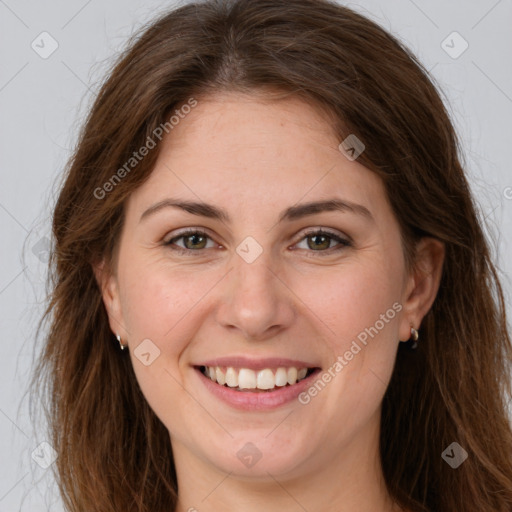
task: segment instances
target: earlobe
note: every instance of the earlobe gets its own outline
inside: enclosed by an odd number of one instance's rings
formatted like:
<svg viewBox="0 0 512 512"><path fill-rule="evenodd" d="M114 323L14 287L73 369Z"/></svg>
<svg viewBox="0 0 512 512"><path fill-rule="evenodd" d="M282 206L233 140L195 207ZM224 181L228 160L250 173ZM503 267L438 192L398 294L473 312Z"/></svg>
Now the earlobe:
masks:
<svg viewBox="0 0 512 512"><path fill-rule="evenodd" d="M101 293L102 299L108 315L110 328L115 335L120 337L126 340L126 331L123 318L118 284L116 276L108 269L104 261L92 267Z"/></svg>
<svg viewBox="0 0 512 512"><path fill-rule="evenodd" d="M419 331L421 322L432 306L434 302L438 292L441 280L445 253L445 246L443 242L435 238L429 237L424 237L419 242L416 249L416 255L414 267L408 280L406 288L404 292L404 299L402 303L404 307L403 323L400 327L400 341L408 341L411 337L411 327Z"/></svg>

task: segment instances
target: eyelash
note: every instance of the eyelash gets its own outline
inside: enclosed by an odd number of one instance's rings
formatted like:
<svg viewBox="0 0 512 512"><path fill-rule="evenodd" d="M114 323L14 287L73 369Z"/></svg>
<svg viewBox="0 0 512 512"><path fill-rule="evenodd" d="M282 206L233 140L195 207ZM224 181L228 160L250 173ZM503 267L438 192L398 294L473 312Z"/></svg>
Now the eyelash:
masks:
<svg viewBox="0 0 512 512"><path fill-rule="evenodd" d="M349 239L345 239L334 233L321 229L317 229L306 232L303 236L297 243L298 243L311 236L326 236L339 243L338 246L328 248L328 249L319 251L309 250L309 252L316 253L332 254L332 253L353 245ZM176 236L168 240L164 245L181 254L192 255L193 252L200 253L206 249L199 249L197 250L184 248L174 245L174 242L192 235L197 235L211 239L211 237L205 232L199 229L191 228L180 233Z"/></svg>

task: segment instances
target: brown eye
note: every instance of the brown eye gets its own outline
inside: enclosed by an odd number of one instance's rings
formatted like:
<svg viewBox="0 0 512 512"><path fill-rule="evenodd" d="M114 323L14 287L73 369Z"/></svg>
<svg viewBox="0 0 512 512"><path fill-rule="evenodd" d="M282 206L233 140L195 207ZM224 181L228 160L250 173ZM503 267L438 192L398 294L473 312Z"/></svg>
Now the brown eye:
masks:
<svg viewBox="0 0 512 512"><path fill-rule="evenodd" d="M195 230L190 230L172 238L165 243L166 246L170 246L176 250L185 252L190 251L198 251L202 249L210 248L214 246L213 241L209 248L207 247L208 240L211 240L209 236L205 233L201 231ZM183 240L183 244L181 245L176 242Z"/></svg>
<svg viewBox="0 0 512 512"><path fill-rule="evenodd" d="M316 234L307 236L308 242L308 247L313 250L320 249L329 249L331 244L332 238L328 236L319 234Z"/></svg>
<svg viewBox="0 0 512 512"><path fill-rule="evenodd" d="M301 241L306 240L307 247L298 247L302 249L308 249L314 252L331 252L330 249L334 251L339 250L352 245L352 244L349 240L345 239L334 233L322 230L318 230L307 233ZM332 241L337 242L337 244L333 246Z"/></svg>
<svg viewBox="0 0 512 512"><path fill-rule="evenodd" d="M199 234L193 234L191 235L187 235L183 237L185 247L188 249L203 249L206 245L207 237Z"/></svg>

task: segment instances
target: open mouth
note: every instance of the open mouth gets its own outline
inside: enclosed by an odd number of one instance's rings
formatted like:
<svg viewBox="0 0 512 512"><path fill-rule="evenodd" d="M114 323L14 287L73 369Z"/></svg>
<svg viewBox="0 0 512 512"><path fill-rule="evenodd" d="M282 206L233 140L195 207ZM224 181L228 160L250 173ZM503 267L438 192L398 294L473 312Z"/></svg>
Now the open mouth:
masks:
<svg viewBox="0 0 512 512"><path fill-rule="evenodd" d="M292 386L305 379L314 373L320 371L320 368L305 368L289 367L267 368L259 370L255 370L247 368L242 368L211 366L199 366L195 368L216 384L241 392L270 392Z"/></svg>

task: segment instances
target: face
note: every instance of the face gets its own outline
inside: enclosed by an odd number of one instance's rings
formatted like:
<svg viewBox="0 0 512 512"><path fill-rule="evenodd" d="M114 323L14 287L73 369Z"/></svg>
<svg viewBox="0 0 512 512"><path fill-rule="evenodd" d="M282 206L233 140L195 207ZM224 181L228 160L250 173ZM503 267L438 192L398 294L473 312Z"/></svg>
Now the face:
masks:
<svg viewBox="0 0 512 512"><path fill-rule="evenodd" d="M177 467L206 468L249 478L300 476L339 464L339 453L355 454L377 444L381 401L392 372L399 341L409 339L411 325L419 326L422 310L411 297L416 280L406 272L399 228L379 177L341 152L338 140L322 112L296 98L266 102L261 97L229 93L199 100L197 106L163 139L160 156L149 179L129 197L115 268L103 289L112 329L128 343L135 374L148 403L169 431Z"/></svg>

